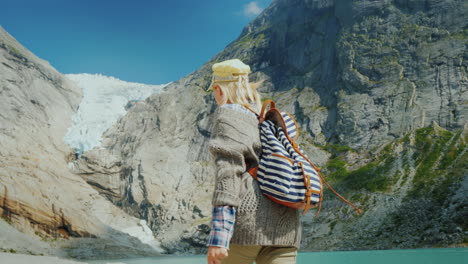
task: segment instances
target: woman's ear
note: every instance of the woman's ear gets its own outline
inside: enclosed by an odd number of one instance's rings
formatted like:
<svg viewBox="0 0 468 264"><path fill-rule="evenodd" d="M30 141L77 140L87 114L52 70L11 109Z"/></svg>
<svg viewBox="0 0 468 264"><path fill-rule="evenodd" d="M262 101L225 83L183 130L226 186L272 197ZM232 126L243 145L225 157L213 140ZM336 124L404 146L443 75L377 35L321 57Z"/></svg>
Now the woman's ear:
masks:
<svg viewBox="0 0 468 264"><path fill-rule="evenodd" d="M219 85L217 85L213 87L213 92L215 99L218 104L218 105L222 105L226 103L227 102L226 97L222 89Z"/></svg>
<svg viewBox="0 0 468 264"><path fill-rule="evenodd" d="M214 89L218 90L221 96L223 95L223 91L220 86L216 84L213 88Z"/></svg>

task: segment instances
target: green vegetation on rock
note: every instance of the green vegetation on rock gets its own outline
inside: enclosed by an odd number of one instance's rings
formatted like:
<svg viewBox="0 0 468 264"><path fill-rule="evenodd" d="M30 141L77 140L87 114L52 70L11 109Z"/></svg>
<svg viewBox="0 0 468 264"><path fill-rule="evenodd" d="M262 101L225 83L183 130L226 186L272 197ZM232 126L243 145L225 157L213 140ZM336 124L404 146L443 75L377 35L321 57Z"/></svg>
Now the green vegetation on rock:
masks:
<svg viewBox="0 0 468 264"><path fill-rule="evenodd" d="M342 153L349 152L347 151L351 151L356 152L350 147L345 145L333 144L327 144L324 149L328 151L334 156L331 157L335 157Z"/></svg>
<svg viewBox="0 0 468 264"><path fill-rule="evenodd" d="M348 165L340 154L341 153L354 150L346 146L341 146L335 145L331 146L327 146L333 155L326 167L329 172L328 177L332 182L345 187L345 191L358 190L364 189L364 190L372 192L383 192L390 191L393 185L398 179L397 175L392 174L392 164L395 158L389 154L392 143L385 147L375 159L375 160L355 170L350 171L347 169Z"/></svg>
<svg viewBox="0 0 468 264"><path fill-rule="evenodd" d="M468 154L466 150L466 141L461 137L462 131L453 132L434 127L429 127L416 130L415 152L413 156L416 164L416 172L413 181L413 187L408 194L407 199L422 197L431 197L439 203L442 203L450 193L450 187L455 183L461 181L465 174L468 162Z"/></svg>
<svg viewBox="0 0 468 264"><path fill-rule="evenodd" d="M408 194L408 198L420 197L425 195L432 194L434 198L442 201L447 197L449 187L462 179L468 162L468 154L466 150L466 140L461 137L462 131L451 132L434 126L417 129L414 133L415 143L410 143L410 134L387 145L374 155L372 160L365 165L355 170L349 170L350 165L345 162L343 154L353 150L346 146L328 145L324 148L332 153L332 157L326 165L327 179L343 188L346 192L364 190L371 192L390 192L400 177L403 177L401 185L405 183L408 178L410 162L415 164L416 169L411 188ZM404 150L400 153L396 153L395 148L398 144ZM407 153L414 153L408 157Z"/></svg>
<svg viewBox="0 0 468 264"><path fill-rule="evenodd" d="M257 33L259 34L253 33L249 33L244 36L237 41L234 44L236 48L246 48L250 46L256 46L260 44L265 38L265 34L263 33Z"/></svg>
<svg viewBox="0 0 468 264"><path fill-rule="evenodd" d="M23 56L21 52L17 49L14 47L10 45L7 45L9 52L18 56Z"/></svg>

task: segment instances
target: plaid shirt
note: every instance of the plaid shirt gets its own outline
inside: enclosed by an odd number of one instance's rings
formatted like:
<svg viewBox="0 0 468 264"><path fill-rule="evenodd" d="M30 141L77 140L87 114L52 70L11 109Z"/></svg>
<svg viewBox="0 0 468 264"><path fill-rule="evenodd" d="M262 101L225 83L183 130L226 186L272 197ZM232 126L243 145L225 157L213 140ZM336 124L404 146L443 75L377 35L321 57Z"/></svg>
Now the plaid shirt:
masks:
<svg viewBox="0 0 468 264"><path fill-rule="evenodd" d="M234 226L236 209L231 206L218 206L213 208L213 212L212 223L211 231L209 236L207 246L212 246L223 247L229 250L229 242L232 236L234 230Z"/></svg>

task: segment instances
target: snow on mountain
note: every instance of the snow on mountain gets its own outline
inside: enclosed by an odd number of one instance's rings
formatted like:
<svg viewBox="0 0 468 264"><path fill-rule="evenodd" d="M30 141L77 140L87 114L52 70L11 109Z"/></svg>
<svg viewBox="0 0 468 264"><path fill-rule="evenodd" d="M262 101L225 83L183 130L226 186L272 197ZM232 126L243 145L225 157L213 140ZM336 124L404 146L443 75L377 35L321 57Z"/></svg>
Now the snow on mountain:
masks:
<svg viewBox="0 0 468 264"><path fill-rule="evenodd" d="M76 113L73 118L73 124L69 129L63 140L80 153L100 145L101 141L101 135L115 122L126 113L126 105L130 102L143 100L152 94L160 92L167 84L159 85L152 85L137 83L126 82L113 77L106 76L99 74L66 74L66 77L83 89L83 98Z"/></svg>

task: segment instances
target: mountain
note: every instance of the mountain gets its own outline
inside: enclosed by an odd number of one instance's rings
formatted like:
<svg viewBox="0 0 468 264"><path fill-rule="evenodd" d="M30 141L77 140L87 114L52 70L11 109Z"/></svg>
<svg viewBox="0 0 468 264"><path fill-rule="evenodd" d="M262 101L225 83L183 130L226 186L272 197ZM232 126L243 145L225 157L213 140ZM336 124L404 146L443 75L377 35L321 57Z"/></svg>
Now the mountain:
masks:
<svg viewBox="0 0 468 264"><path fill-rule="evenodd" d="M82 171L90 180L99 182L101 194L132 215L146 220L167 251L203 252L211 211L210 199L213 186L214 169L206 148L211 129L214 100L205 90L209 84L212 64L226 59L239 58L252 67L251 80L266 80L260 90L265 97L276 100L280 108L294 114L301 127L301 143L310 157L320 166L327 179L344 195L360 205L365 213L361 216L354 215L348 207L326 192L324 209L318 219L312 219L312 212L304 217L303 250L336 250L458 246L466 244L467 191L467 132L468 98L466 50L468 4L464 1L446 0L374 1L276 0L246 27L237 39L193 73L165 87L164 92L153 95L131 107L126 115L103 135L103 150L86 152L76 162L79 167L94 166ZM110 169L105 157L111 157L120 163ZM108 182L107 175L120 181Z"/></svg>
<svg viewBox="0 0 468 264"><path fill-rule="evenodd" d="M3 31L0 51L2 92L0 182L5 188L2 194L2 216L15 226L26 230L35 223L42 223L31 230L39 230L44 237L69 237L66 251L74 255L97 255L151 252L124 238L121 225L138 226L138 219L144 220L155 237L155 243L168 253L186 252L199 253L206 251L205 243L209 230L215 169L207 150L215 105L212 95L205 91L210 82L213 63L237 57L252 67L251 81L266 80L260 90L264 98L275 99L279 108L294 114L301 128L300 143L308 155L321 169L327 180L342 194L365 210L361 216L327 191L321 214L314 220L314 209L303 217L303 250L339 250L466 246L468 169L467 134L468 95L467 75L467 2L459 0L367 0L345 1L321 0L273 0L270 6L244 28L240 36L196 71L166 86L159 92L127 106L127 112L103 133L101 144L78 155L62 142L82 95L78 88L44 62L34 57ZM118 246L105 246L111 236ZM43 211L36 211L21 204L35 205ZM108 230L99 233L96 223ZM83 236L97 236L84 240Z"/></svg>
<svg viewBox="0 0 468 264"><path fill-rule="evenodd" d="M73 123L64 138L65 142L72 147L79 153L100 145L101 134L115 123L117 119L125 114L127 108L137 101L142 100L152 94L160 91L166 85L150 85L123 81L113 77L104 76L100 74L68 74L65 76L83 90L83 99L80 103L77 113L73 116Z"/></svg>
<svg viewBox="0 0 468 264"><path fill-rule="evenodd" d="M2 224L0 236L9 240L0 240L0 249L4 251L14 251L22 253L45 254L82 257L107 256L157 255L161 250L151 231L142 220L130 216L101 196L81 177L72 173L68 167L76 152L62 140L71 124L71 118L76 112L83 95L82 90L67 78L58 72L47 62L38 58L20 44L0 26L0 202L0 212Z"/></svg>

